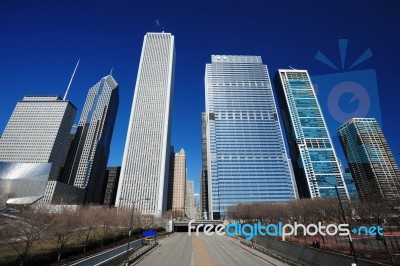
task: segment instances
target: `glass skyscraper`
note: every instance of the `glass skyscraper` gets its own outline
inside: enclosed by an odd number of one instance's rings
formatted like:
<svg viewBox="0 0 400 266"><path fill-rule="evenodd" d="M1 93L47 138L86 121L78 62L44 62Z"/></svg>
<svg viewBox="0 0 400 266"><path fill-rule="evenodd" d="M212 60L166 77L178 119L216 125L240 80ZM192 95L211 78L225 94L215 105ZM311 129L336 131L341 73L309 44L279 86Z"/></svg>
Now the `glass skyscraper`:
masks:
<svg viewBox="0 0 400 266"><path fill-rule="evenodd" d="M111 75L104 77L92 87L89 90L76 132L74 141L71 144L69 152L61 177L61 181L80 188L86 189L85 203L103 203L103 191L105 174L110 150L110 145L119 103L119 88L117 83Z"/></svg>
<svg viewBox="0 0 400 266"><path fill-rule="evenodd" d="M343 124L338 130L338 135L348 163L350 171L354 179L360 200L367 200L381 198L388 200L400 199L400 172L397 164L379 125L375 118L354 118Z"/></svg>
<svg viewBox="0 0 400 266"><path fill-rule="evenodd" d="M228 206L249 203L287 201L295 198L295 190L294 181L288 166L288 161L267 68L263 63L260 56L212 55L211 64L206 64L205 82L206 104L207 155L209 206L209 219L224 219Z"/></svg>
<svg viewBox="0 0 400 266"><path fill-rule="evenodd" d="M116 204L119 208L130 209L134 207L146 214L159 214L167 209L167 204L170 146L170 132L175 54L174 41L174 35L164 33L147 33L144 38L130 119L124 153L120 180L117 195Z"/></svg>
<svg viewBox="0 0 400 266"><path fill-rule="evenodd" d="M322 113L307 70L278 70L274 80L276 88L290 151L291 159L300 197L317 198L322 198L337 197L335 186L337 186L341 198L348 199L349 197L340 166Z"/></svg>
<svg viewBox="0 0 400 266"><path fill-rule="evenodd" d="M343 175L345 182L351 201L357 201L359 200L358 193L356 187L355 182L353 178L349 168L346 168L343 173Z"/></svg>

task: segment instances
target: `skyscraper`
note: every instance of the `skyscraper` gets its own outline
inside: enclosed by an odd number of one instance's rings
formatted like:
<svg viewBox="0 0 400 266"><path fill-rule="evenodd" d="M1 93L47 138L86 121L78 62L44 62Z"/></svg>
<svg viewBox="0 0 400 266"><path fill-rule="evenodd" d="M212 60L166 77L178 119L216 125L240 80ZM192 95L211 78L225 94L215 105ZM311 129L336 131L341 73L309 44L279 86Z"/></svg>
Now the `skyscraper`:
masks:
<svg viewBox="0 0 400 266"><path fill-rule="evenodd" d="M106 184L104 190L104 199L103 203L104 205L113 206L115 203L116 196L118 185L121 168L122 167L107 167L105 175Z"/></svg>
<svg viewBox="0 0 400 266"><path fill-rule="evenodd" d="M194 193L194 208L195 218L198 219L203 219L201 218L200 209L200 197L199 193Z"/></svg>
<svg viewBox="0 0 400 266"><path fill-rule="evenodd" d="M224 218L228 207L234 205L245 203L287 201L295 198L293 178L290 173L282 134L268 72L266 67L259 56L247 56L213 55L211 64L206 65L205 81L206 99L207 139L207 155L209 206L209 219L216 219Z"/></svg>
<svg viewBox="0 0 400 266"><path fill-rule="evenodd" d="M292 163L300 197L320 198L327 197L337 197L335 186L337 186L339 191L340 197L347 200L349 197L335 151L322 113L309 76L307 70L278 70L274 80L276 88L291 156Z"/></svg>
<svg viewBox="0 0 400 266"><path fill-rule="evenodd" d="M360 200L364 200L382 198L387 200L400 199L400 172L397 164L378 123L375 118L354 118L339 127L338 131L338 135L348 163L350 171L354 179Z"/></svg>
<svg viewBox="0 0 400 266"><path fill-rule="evenodd" d="M355 182L353 178L349 168L347 168L343 170L343 175L344 179L351 201L357 201L359 200L358 193L356 187Z"/></svg>
<svg viewBox="0 0 400 266"><path fill-rule="evenodd" d="M85 203L103 203L102 195L103 197L104 178L110 150L110 146L119 102L119 91L118 84L111 75L104 77L92 87L89 90L81 116L73 143L72 142L65 166L61 175L61 181L77 187L86 189Z"/></svg>
<svg viewBox="0 0 400 266"><path fill-rule="evenodd" d="M116 206L120 208L130 208L134 206L143 213L150 214L159 214L167 208L167 196L169 168L170 129L173 89L173 84L175 57L174 36L169 33L147 33L144 38L129 124L116 202Z"/></svg>
<svg viewBox="0 0 400 266"><path fill-rule="evenodd" d="M76 107L68 101L64 100L57 96L25 96L22 100L18 102L0 140L0 161L5 162L28 163L51 163L50 180L56 180L59 169L62 162L64 147L67 143L68 139L76 113Z"/></svg>
<svg viewBox="0 0 400 266"><path fill-rule="evenodd" d="M63 162L64 147L68 144L68 139L70 132L76 113L76 108L68 101L63 100L57 96L25 96L22 100L18 102L0 140L0 194L7 195L12 204L29 204L43 197L49 183L56 182L57 175ZM51 194L51 197L45 201L50 203L54 194Z"/></svg>
<svg viewBox="0 0 400 266"><path fill-rule="evenodd" d="M207 123L206 114L204 111L201 116L202 139L202 167L200 175L200 208L200 216L204 219L208 219L208 186L207 165Z"/></svg>
<svg viewBox="0 0 400 266"><path fill-rule="evenodd" d="M185 201L185 216L190 219L192 219L196 218L195 208L194 189L194 181L188 180L186 180L186 184Z"/></svg>
<svg viewBox="0 0 400 266"><path fill-rule="evenodd" d="M179 153L175 153L171 154L169 183L168 200L168 210L178 211L183 215L185 211L185 200L186 178L186 154L183 148L182 148Z"/></svg>

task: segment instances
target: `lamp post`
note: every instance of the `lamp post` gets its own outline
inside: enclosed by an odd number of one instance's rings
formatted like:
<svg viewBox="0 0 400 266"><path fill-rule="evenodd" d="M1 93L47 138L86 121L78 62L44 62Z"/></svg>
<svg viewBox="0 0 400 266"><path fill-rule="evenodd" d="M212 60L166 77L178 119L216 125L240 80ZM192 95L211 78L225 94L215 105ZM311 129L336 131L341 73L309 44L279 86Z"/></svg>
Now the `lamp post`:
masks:
<svg viewBox="0 0 400 266"><path fill-rule="evenodd" d="M335 189L338 199L340 206L343 219L343 220L347 225L347 221L345 213L343 207L342 202L337 185L336 184L332 184L328 182L325 182L335 187ZM349 233L348 237L350 248L350 250L352 254L354 259L355 265L356 266L358 265L357 259L354 247L351 237Z"/></svg>
<svg viewBox="0 0 400 266"><path fill-rule="evenodd" d="M144 198L134 201L127 201L131 203L132 203L131 217L130 220L130 227L129 231L128 240L126 256L126 265L128 266L129 264L129 248L131 233L133 220L133 216L135 207L135 203L142 201L146 201L150 199L151 198ZM120 200L123 200L123 198L120 198Z"/></svg>

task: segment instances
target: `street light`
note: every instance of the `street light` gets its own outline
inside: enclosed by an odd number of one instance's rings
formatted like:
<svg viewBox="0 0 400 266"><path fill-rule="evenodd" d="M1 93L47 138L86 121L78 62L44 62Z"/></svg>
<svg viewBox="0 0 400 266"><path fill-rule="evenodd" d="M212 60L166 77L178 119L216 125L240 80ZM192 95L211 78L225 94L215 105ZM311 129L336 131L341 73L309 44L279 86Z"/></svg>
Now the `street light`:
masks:
<svg viewBox="0 0 400 266"><path fill-rule="evenodd" d="M335 187L335 189L339 202L343 219L346 224L348 224L347 221L345 213L343 207L341 198L339 194L338 186L336 184L332 184L328 182L325 183L329 183L328 184ZM348 237L350 248L350 250L353 256L355 264L355 266L358 265L357 259L354 247L351 236L349 233Z"/></svg>
<svg viewBox="0 0 400 266"><path fill-rule="evenodd" d="M135 203L142 201L147 201L151 199L149 198L144 198L134 201L127 201L131 203L132 203L131 217L130 220L130 227L129 231L128 240L126 256L126 265L129 265L129 249L130 239L132 227L133 219L133 215L135 207ZM122 198L120 198L120 200L125 200Z"/></svg>

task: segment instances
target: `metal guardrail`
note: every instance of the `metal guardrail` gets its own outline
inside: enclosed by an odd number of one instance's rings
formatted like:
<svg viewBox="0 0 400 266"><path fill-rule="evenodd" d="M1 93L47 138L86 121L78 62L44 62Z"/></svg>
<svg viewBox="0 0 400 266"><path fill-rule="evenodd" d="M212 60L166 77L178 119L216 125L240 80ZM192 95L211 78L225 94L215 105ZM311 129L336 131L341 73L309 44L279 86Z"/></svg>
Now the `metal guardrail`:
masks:
<svg viewBox="0 0 400 266"><path fill-rule="evenodd" d="M126 261L119 265L122 266L130 265L135 262L141 257L154 248L158 245L158 242L153 243L155 244L149 245L143 245L134 250L134 252L129 258L129 262L127 263ZM141 250L140 250L143 247L147 247ZM135 252L138 250L139 250L141 251Z"/></svg>
<svg viewBox="0 0 400 266"><path fill-rule="evenodd" d="M129 260L128 264L125 259L123 262L118 262L119 264L117 265L122 266L130 265L135 262L141 257L151 250L158 246L158 241L156 241L150 245L143 244L139 246L133 250L133 254L130 255L128 260ZM158 240L163 238L169 235L170 234L163 234L158 237ZM112 266L116 265L118 264L115 264ZM145 247L147 248L143 248L143 247ZM140 250L142 248L144 249Z"/></svg>

